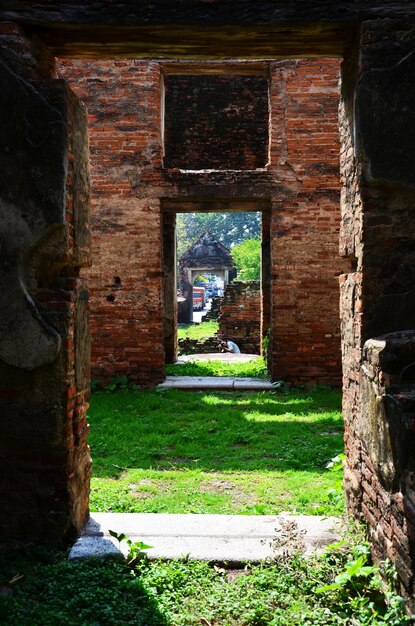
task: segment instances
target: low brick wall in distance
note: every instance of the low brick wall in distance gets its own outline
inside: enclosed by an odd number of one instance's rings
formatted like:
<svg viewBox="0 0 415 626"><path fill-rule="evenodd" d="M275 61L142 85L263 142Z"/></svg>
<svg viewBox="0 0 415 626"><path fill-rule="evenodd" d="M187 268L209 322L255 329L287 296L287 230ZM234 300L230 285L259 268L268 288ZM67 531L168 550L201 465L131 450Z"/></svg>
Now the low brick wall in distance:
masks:
<svg viewBox="0 0 415 626"><path fill-rule="evenodd" d="M200 339L182 338L178 339L179 353L184 355L195 354L204 354L213 353L217 352L219 355L218 342L218 337L210 337L208 338Z"/></svg>
<svg viewBox="0 0 415 626"><path fill-rule="evenodd" d="M221 339L232 340L238 345L243 353L252 354L260 354L261 348L260 326L261 310L261 292L260 281L253 281L243 282L237 281L230 284L226 287L219 317L219 324L218 337Z"/></svg>

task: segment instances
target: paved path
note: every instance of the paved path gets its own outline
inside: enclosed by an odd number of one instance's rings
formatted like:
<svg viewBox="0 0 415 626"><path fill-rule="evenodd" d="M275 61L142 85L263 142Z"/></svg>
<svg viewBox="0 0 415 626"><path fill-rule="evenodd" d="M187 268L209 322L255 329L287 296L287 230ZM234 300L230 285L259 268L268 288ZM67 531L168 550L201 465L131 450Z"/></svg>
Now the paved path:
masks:
<svg viewBox="0 0 415 626"><path fill-rule="evenodd" d="M247 561L257 562L274 557L277 553L300 550L306 553L320 549L336 540L339 535L340 522L338 519L315 516L288 516L198 515L102 513L94 513L70 552L69 559L109 556L121 559L128 551L125 541L121 544L108 533L109 529L126 535L133 541L141 541L153 547L147 551L149 558L162 558L171 559L186 556L190 558L234 566L238 566Z"/></svg>
<svg viewBox="0 0 415 626"><path fill-rule="evenodd" d="M215 391L271 391L275 389L272 383L268 381L251 378L219 377L211 377L207 376L203 377L185 376L168 376L164 382L158 385L159 388L170 388L193 391L209 389Z"/></svg>

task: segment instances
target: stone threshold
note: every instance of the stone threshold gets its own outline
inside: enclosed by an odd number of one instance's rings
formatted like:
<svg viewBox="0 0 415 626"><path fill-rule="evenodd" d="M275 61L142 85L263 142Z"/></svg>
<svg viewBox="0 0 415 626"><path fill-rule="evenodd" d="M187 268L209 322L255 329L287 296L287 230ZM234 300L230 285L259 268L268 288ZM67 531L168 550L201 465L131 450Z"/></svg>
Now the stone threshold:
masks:
<svg viewBox="0 0 415 626"><path fill-rule="evenodd" d="M160 558L165 559L187 558L206 561L231 567L238 567L247 562L257 563L274 557L280 553L293 552L298 550L308 553L319 550L338 540L341 524L338 518L298 515L263 516L192 514L111 513L93 513L80 536L69 553L69 559L80 559L109 557L123 559L128 554L128 546L110 535L109 530L119 534L123 533L134 542L139 541L151 546L146 552L150 559Z"/></svg>
<svg viewBox="0 0 415 626"><path fill-rule="evenodd" d="M252 378L222 377L218 377L208 376L204 377L186 376L168 376L164 382L158 385L158 388L162 388L179 389L192 391L201 390L230 391L271 391L275 390L274 384L269 381Z"/></svg>

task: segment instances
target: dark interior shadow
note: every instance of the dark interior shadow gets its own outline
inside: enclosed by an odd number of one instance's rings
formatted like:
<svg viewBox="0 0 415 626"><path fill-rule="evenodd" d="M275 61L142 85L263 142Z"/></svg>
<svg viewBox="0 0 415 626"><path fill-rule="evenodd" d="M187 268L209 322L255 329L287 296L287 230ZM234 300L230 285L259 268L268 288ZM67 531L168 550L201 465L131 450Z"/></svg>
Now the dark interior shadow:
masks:
<svg viewBox="0 0 415 626"><path fill-rule="evenodd" d="M11 550L0 555L0 570L2 574L3 594L0 605L0 624L18 624L23 626L47 624L98 624L107 625L124 623L139 626L167 626L171 623L159 607L156 599L141 579L132 572L124 563L110 559L93 559L68 561L66 552L38 546L24 546L24 548ZM8 585L7 581L15 579L18 571L22 578L15 583Z"/></svg>

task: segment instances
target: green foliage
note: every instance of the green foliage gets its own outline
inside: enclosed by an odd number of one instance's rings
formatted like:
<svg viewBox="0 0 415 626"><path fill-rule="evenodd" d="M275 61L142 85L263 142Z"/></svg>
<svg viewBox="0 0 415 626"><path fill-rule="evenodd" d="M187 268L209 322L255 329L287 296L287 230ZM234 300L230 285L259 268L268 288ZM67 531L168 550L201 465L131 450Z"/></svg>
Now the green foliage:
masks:
<svg viewBox="0 0 415 626"><path fill-rule="evenodd" d="M177 214L177 221L176 225L178 246L177 250L179 258L195 241L207 228L224 246L228 248L240 243L246 239L256 238L260 236L261 228L261 213L257 212L252 213L234 212L229 212L225 213L187 213Z"/></svg>
<svg viewBox="0 0 415 626"><path fill-rule="evenodd" d="M256 280L260 280L261 264L261 240L259 239L248 239L235 246L231 250L231 254L235 265L238 271L237 278L242 281Z"/></svg>
<svg viewBox="0 0 415 626"><path fill-rule="evenodd" d="M342 473L325 470L326 464L342 446L342 421L340 413L340 393L336 390L320 389L304 392L295 391L254 393L240 392L192 392L164 389L138 391L98 392L92 395L88 417L91 425L90 442L94 466L91 488L91 506L93 510L128 512L277 514L284 511L312 514L339 514L344 509L341 488L339 500L328 495L331 490L337 492Z"/></svg>
<svg viewBox="0 0 415 626"><path fill-rule="evenodd" d="M219 324L217 320L211 320L196 324L178 324L178 339L187 337L193 339L203 339L213 337L218 331Z"/></svg>
<svg viewBox="0 0 415 626"><path fill-rule="evenodd" d="M375 624L398 625L412 623L405 615L403 599L395 593L396 572L389 561L384 562L378 567L373 564L371 560L369 544L361 539L361 530L357 529L357 535L354 539L354 544L350 547L344 539L337 543L326 553L326 559L334 561L336 566L332 576L333 582L315 588L315 593L323 595L325 603L330 604L335 603L342 615L352 623L357 623L362 626L369 626ZM342 554L343 558L338 557Z"/></svg>
<svg viewBox="0 0 415 626"><path fill-rule="evenodd" d="M246 362L235 362L210 360L204 361L188 361L178 364L171 364L166 366L166 374L169 376L214 376L221 377L225 376L234 377L249 377L261 379L267 379L268 373L263 359L259 358L254 360Z"/></svg>
<svg viewBox="0 0 415 626"><path fill-rule="evenodd" d="M0 624L26 626L129 626L199 626L203 624L230 626L387 626L408 626L411 621L405 614L404 601L394 590L394 572L390 564L381 564L379 568L371 563L368 548L362 539L362 532L355 526L343 539L320 555L305 557L299 553L257 565L247 564L244 569L230 571L207 563L184 559L169 561L144 559L139 548L139 559L131 553L128 565L122 562L102 560L68 562L64 553L27 548L0 555Z"/></svg>
<svg viewBox="0 0 415 626"><path fill-rule="evenodd" d="M127 559L128 565L135 564L139 559L146 558L146 550L147 550L153 547L140 541L133 542L130 538L123 533L117 533L116 531L108 530L109 534L118 540L119 543L124 542L127 544L129 550Z"/></svg>

